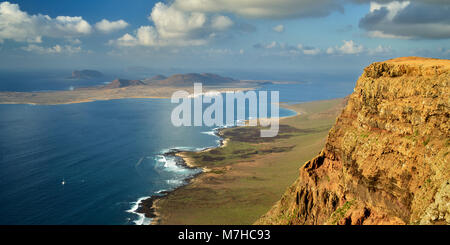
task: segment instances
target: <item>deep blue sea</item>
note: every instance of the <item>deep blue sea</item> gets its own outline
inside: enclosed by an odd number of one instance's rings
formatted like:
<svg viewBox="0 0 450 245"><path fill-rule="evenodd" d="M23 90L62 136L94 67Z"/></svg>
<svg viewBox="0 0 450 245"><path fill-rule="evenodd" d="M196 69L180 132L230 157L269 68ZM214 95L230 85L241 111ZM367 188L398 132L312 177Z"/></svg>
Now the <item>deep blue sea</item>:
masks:
<svg viewBox="0 0 450 245"><path fill-rule="evenodd" d="M23 92L36 92L62 90L71 90L80 87L103 85L113 80L117 76L105 75L104 77L93 79L70 79L71 71L54 71L50 72L46 71L26 71L22 72L12 71L4 71L0 70L0 91Z"/></svg>
<svg viewBox="0 0 450 245"><path fill-rule="evenodd" d="M199 171L176 166L174 159L165 158L163 153L174 148L194 150L217 146L220 140L210 132L214 129L210 127L175 127L171 124L170 115L175 105L167 99L124 99L77 104L45 106L41 105L0 105L0 224L141 224L149 221L132 212L138 200L156 194L160 191L173 189L183 184L183 180ZM325 82L288 85L268 85L260 90L279 90L281 102L301 102L342 97L351 93L354 83L329 85ZM10 83L8 91L32 91L51 90L53 82L49 81L46 86L22 85L28 89L21 90ZM280 116L293 115L292 111L280 109ZM0 84L4 83L0 74Z"/></svg>

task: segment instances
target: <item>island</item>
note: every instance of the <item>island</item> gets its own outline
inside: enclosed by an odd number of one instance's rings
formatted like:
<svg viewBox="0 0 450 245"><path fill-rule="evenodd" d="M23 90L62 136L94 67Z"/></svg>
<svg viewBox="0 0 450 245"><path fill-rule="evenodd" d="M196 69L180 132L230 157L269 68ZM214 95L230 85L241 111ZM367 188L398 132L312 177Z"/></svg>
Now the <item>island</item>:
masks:
<svg viewBox="0 0 450 245"><path fill-rule="evenodd" d="M102 100L106 100L130 98L170 98L175 91L184 90L193 94L193 87L194 83L202 83L205 90L212 90L220 92L233 91L244 91L256 88L268 83L268 81L250 80L239 80L208 73L190 73L188 74L176 74L169 77L158 75L151 78L140 80L116 79L105 85L98 86L82 87L67 91L37 92L0 92L0 104L41 104L45 105L66 104L81 103ZM273 84L297 83L299 82L269 81Z"/></svg>
<svg viewBox="0 0 450 245"><path fill-rule="evenodd" d="M104 76L104 74L98 71L94 70L75 70L74 72L73 70L71 77L68 78L73 79L93 79L100 78Z"/></svg>

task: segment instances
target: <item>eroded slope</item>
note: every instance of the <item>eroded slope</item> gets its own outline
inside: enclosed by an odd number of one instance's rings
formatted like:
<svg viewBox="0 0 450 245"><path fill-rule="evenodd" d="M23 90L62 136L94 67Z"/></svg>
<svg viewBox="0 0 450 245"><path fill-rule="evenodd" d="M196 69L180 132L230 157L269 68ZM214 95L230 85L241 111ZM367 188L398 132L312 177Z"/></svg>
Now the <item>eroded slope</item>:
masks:
<svg viewBox="0 0 450 245"><path fill-rule="evenodd" d="M304 165L300 170L300 176L275 206L256 223L259 224L433 224L450 223L450 183L449 149L450 141L449 104L450 61L412 57L406 57L373 64L366 68L359 79L346 107L329 133L326 145L319 155Z"/></svg>

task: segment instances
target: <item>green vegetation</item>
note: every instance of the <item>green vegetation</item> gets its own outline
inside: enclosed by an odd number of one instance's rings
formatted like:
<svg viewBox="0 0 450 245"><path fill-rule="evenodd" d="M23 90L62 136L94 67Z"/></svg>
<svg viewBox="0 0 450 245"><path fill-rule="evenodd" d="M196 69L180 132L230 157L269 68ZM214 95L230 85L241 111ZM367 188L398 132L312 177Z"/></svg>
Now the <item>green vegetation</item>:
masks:
<svg viewBox="0 0 450 245"><path fill-rule="evenodd" d="M354 200L350 201L348 201L341 207L335 210L331 216L332 223L331 221L331 223L335 225L336 224L343 218L349 209L350 209L354 202Z"/></svg>
<svg viewBox="0 0 450 245"><path fill-rule="evenodd" d="M294 117L282 119L280 123L280 134L274 138L259 138L260 128L250 127L243 127L226 129L221 131L224 137L228 139L226 146L199 153L188 152L183 154L193 164L210 169L209 171L198 176L192 183L177 190L157 202L157 212L162 215L160 224L252 224L265 213L280 199L286 188L292 184L298 176L298 169L306 162L318 154L323 147L329 130L334 123L343 106L342 99L284 106L301 114ZM288 215L295 215L294 211Z"/></svg>
<svg viewBox="0 0 450 245"><path fill-rule="evenodd" d="M368 138L369 137L369 133L362 133L360 136L363 138Z"/></svg>
<svg viewBox="0 0 450 245"><path fill-rule="evenodd" d="M277 137L269 138L263 138L259 137L261 128L257 127L245 127L221 130L222 136L230 140L226 147L223 147L199 153L193 152L186 152L185 155L195 160L195 165L202 167L216 167L229 165L245 161L257 155L259 156L274 153L280 153L292 150L296 145L286 145L276 146L268 143L277 142L281 139L286 139L297 136L309 134L316 131L316 129L299 129L286 125L280 125L280 130Z"/></svg>

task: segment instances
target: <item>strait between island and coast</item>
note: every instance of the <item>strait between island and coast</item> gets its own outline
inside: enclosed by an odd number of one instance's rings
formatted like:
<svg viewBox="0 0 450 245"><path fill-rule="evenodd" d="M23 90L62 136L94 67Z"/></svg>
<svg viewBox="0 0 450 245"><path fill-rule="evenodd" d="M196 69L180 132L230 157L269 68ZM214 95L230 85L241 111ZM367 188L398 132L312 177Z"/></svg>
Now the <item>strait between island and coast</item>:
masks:
<svg viewBox="0 0 450 245"><path fill-rule="evenodd" d="M174 75L168 78L162 76L158 76L158 82L153 79L142 80L133 80L117 79L104 86L81 87L70 91L34 92L0 92L0 104L19 104L42 105L57 105L83 103L106 100L126 99L133 98L139 99L146 98L158 98L163 99L170 98L175 91L183 90L193 94L193 85L195 81L203 81L203 92L214 91L222 93L230 91L245 91L252 90L266 84L291 84L300 82L291 82L260 80L236 80L229 78L225 78L211 74L183 74L181 75ZM198 165L197 160L188 154L195 152L187 152L173 149L164 155L173 157L177 160L177 165L187 168L203 169L202 171L185 179L185 183L189 185L199 177L211 172L217 173L217 169ZM174 190L159 192L159 195L154 195L149 198L139 201L137 208L131 212L143 214L148 218L151 218L154 224L160 223L160 216L155 206L156 202L162 198L170 195L178 190L180 190L185 186L182 186ZM225 132L231 128L221 128L214 131L215 135L219 137L220 145L216 148L208 148L195 153L202 154L214 153L218 149L227 149L228 143L233 137L228 136Z"/></svg>
<svg viewBox="0 0 450 245"><path fill-rule="evenodd" d="M194 73L188 74L178 74L167 77L160 75L150 78L142 80L115 79L106 85L85 87L78 87L73 90L44 92L0 92L0 104L20 104L43 105L50 105L67 104L82 103L105 100L110 100L132 98L140 99L149 98L170 98L175 91L184 90L192 94L194 83L199 82L203 84L203 91L213 90L221 93L229 91L245 91L254 89L266 84L283 84L300 83L298 82L270 81L266 80L238 80L213 74L205 73L200 74Z"/></svg>

